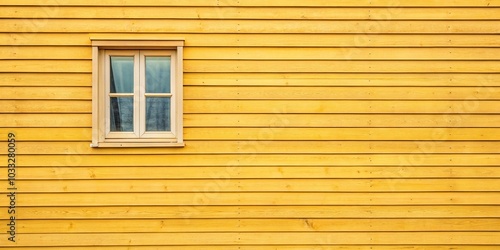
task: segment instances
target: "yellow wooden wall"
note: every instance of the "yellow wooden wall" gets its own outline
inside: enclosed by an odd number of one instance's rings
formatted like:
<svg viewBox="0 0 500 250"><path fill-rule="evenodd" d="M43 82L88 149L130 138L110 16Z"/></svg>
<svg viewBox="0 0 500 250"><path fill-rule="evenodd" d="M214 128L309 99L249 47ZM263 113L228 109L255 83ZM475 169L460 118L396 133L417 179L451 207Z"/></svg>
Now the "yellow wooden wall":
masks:
<svg viewBox="0 0 500 250"><path fill-rule="evenodd" d="M73 245L77 249L183 249L257 250L342 249L498 249L500 245L500 1L495 0L188 0L0 0L0 151L2 155L0 214L0 249L67 249ZM184 64L185 148L91 148L91 37L184 38L186 42ZM17 242L7 242L7 192L6 171L7 133L12 131L17 135L18 158Z"/></svg>

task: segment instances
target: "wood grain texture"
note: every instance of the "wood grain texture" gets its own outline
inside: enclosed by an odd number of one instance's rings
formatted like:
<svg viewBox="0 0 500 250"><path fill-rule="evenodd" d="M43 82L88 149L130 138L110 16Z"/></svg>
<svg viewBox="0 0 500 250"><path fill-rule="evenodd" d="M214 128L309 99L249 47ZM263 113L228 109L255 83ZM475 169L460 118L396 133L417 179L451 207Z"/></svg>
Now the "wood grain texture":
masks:
<svg viewBox="0 0 500 250"><path fill-rule="evenodd" d="M494 166L404 166L353 166L337 165L325 167L319 166L255 166L235 165L234 161L222 166L192 166L188 168L180 166L159 166L153 167L141 166L140 168L127 166L101 167L84 167L80 165L79 157L73 156L66 157L59 157L60 161L45 162L41 164L50 166L25 167L26 171L20 179L25 180L92 180L96 179L127 180L190 179L200 179L215 178L214 183L223 182L229 178L254 179L306 179L343 178L364 180L373 178L384 179L390 178L401 179L454 178L500 178L500 170ZM411 161L411 157L403 159ZM315 180L310 180L313 184Z"/></svg>
<svg viewBox="0 0 500 250"><path fill-rule="evenodd" d="M11 19L0 19L0 32L93 32L97 31L110 33L119 32L179 33L244 33L270 33L291 34L304 33L319 34L330 33L347 34L351 33L358 34L377 34L381 33L388 34L417 34L421 33L428 34L444 33L455 34L495 34L500 31L500 21L428 21L393 21L389 20L379 21L344 21L304 20L293 22L286 20L234 20L230 19L206 20L193 20L189 19L183 20L174 19L164 23L153 19L103 19L99 20L93 19L89 20L83 19L50 19L50 25L39 24L36 19L15 20Z"/></svg>
<svg viewBox="0 0 500 250"><path fill-rule="evenodd" d="M197 192L201 190L209 190L209 188L217 188L212 191L223 192L237 192L241 193L254 192L375 192L482 192L494 192L500 190L500 185L496 179L423 179L369 179L362 181L358 179L314 179L314 185L310 185L312 180L302 179L247 179L225 180L218 183L211 179L187 180L126 180L56 180L22 180L22 186L17 188L17 193L40 193L41 197L45 193L107 193L111 192L126 193L132 192L139 193ZM8 187L8 183L6 182L1 186ZM476 185L479 180L483 186Z"/></svg>
<svg viewBox="0 0 500 250"><path fill-rule="evenodd" d="M468 205L440 206L416 206L412 205L402 206L288 206L201 206L118 206L96 207L87 206L75 207L68 206L54 207L24 207L18 211L20 217L27 219L51 219L55 220L60 219L174 219L219 219L239 218L270 219L277 218L286 219L290 218L301 219L307 218L311 219L318 218L352 219L389 218L397 219L406 218L417 218L421 219L430 218L438 219L443 218L481 219L485 218L498 219L500 212L495 206ZM1 209L0 213L3 217L7 216L7 210Z"/></svg>
<svg viewBox="0 0 500 250"><path fill-rule="evenodd" d="M477 8L446 8L446 12L439 8L399 8L393 5L393 8L339 7L322 8L310 7L296 8L296 6L282 7L271 6L258 7L238 6L234 5L221 8L190 6L149 7L145 6L106 6L94 7L74 6L70 7L66 6L51 7L41 6L33 6L21 7L3 6L0 12L0 17L7 18L74 18L97 19L146 18L169 19L219 19L223 17L229 19L274 19L297 20L413 20L499 20L500 10L496 8Z"/></svg>
<svg viewBox="0 0 500 250"><path fill-rule="evenodd" d="M19 237L18 246L36 246L41 244L52 246L87 246L90 241L104 245L199 245L236 245L241 244L246 245L277 244L302 245L311 242L330 242L326 245L334 244L335 245L341 244L350 245L362 244L383 245L393 245L404 244L408 238L415 237L414 244L428 245L451 244L467 244L490 245L498 244L499 233L495 232L413 232L385 233L381 232L363 233L348 232L334 233L314 232L316 233L205 233L201 234L193 233L131 233L109 234L29 234ZM9 243L6 239L1 239L0 244L5 245Z"/></svg>
<svg viewBox="0 0 500 250"><path fill-rule="evenodd" d="M89 0L5 1L0 4L0 158L6 162L8 155L7 133L16 133L17 243L0 238L0 249L60 249L149 250L153 249L288 250L324 249L347 250L425 250L492 250L500 247L500 94L500 43L500 0L398 0L275 0ZM184 39L184 135L187 146L179 148L91 148L92 76L91 39ZM0 203L0 223L9 224L8 203ZM0 188L6 196L8 186L7 175L0 175Z"/></svg>
<svg viewBox="0 0 500 250"><path fill-rule="evenodd" d="M225 154L229 155L236 154L326 154L367 154L371 153L384 154L440 154L444 153L477 154L496 154L500 153L500 142L496 141L444 141L440 142L434 141L324 141L268 141L264 142L256 141L191 141L183 148L178 148L174 150L165 148L123 148L118 153L115 149L109 148L90 148L87 142L77 142L73 141L59 142L50 141L40 142L22 141L17 147L17 155L75 155L161 155L184 154L192 155L195 154ZM8 145L0 144L0 152L7 152Z"/></svg>
<svg viewBox="0 0 500 250"><path fill-rule="evenodd" d="M427 7L431 6L448 7L455 7L453 6L465 7L469 6L473 7L500 6L500 2L496 0L480 0L472 2L465 0L451 0L443 1L427 0L417 1L408 0L395 2L388 0L380 0L372 1L364 0L360 1L350 0L338 0L332 1L316 0L305 2L298 0L294 0L290 1L284 0L273 1L272 3L264 0L226 0L222 2L214 0L207 1L205 0L184 0L180 1L172 0L164 0L160 1L150 0L142 1L139 3L132 1L109 0L103 1L92 0L88 1L80 0L78 1L60 0L56 2L47 1L44 5L52 6L56 4L59 6L84 6L88 5L95 6L168 6L214 6L218 7L233 6L273 6L282 7L286 6L303 7L310 6L323 7L348 6L393 7L416 7L420 6ZM35 0L24 1L20 3L14 0L5 0L2 5L11 6L36 5L41 4Z"/></svg>
<svg viewBox="0 0 500 250"><path fill-rule="evenodd" d="M388 231L398 232L405 231L428 231L432 232L447 231L487 231L496 230L496 226L500 223L499 219L477 219L473 220L467 219L191 219L188 223L183 219L172 219L166 220L148 219L146 220L33 220L25 221L19 231L22 234L45 233L111 233L116 232L120 233L197 232L203 233L208 232L253 232L257 231L270 232L343 232L375 231L373 232Z"/></svg>
<svg viewBox="0 0 500 250"><path fill-rule="evenodd" d="M498 43L497 36L493 34L472 35L458 34L367 34L333 34L329 33L323 34L210 34L210 39L206 39L206 34L179 33L171 34L152 34L144 32L138 31L132 34L112 33L100 33L92 34L93 37L112 39L120 38L137 39L154 37L160 39L184 38L186 42L186 46L211 46L266 47L340 47L354 50L361 47L408 47L412 48L431 47L489 47L494 48L498 47ZM89 38L89 34L84 32L74 32L69 36L63 32L53 32L49 33L0 33L0 45L14 45L13 49L19 46L35 46L45 45L54 46L58 45L73 46L90 46L91 42Z"/></svg>

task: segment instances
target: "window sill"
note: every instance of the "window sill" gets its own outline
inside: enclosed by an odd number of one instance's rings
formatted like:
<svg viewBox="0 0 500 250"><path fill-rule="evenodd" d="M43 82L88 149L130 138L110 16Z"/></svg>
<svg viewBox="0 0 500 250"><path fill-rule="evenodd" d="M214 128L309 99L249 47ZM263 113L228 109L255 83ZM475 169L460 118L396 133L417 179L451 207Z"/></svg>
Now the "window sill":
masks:
<svg viewBox="0 0 500 250"><path fill-rule="evenodd" d="M183 147L186 145L183 143L178 143L158 142L128 142L101 142L97 144L92 143L91 142L90 147L95 148L109 148L130 147L173 147L180 148L178 147Z"/></svg>

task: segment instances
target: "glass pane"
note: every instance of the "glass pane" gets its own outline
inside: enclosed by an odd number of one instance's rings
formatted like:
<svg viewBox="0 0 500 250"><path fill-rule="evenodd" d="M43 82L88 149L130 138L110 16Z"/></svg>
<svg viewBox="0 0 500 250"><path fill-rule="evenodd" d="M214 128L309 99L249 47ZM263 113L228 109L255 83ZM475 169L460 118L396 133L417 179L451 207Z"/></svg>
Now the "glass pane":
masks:
<svg viewBox="0 0 500 250"><path fill-rule="evenodd" d="M134 87L134 57L127 57L111 56L110 61L111 59L110 72L110 93L133 93Z"/></svg>
<svg viewBox="0 0 500 250"><path fill-rule="evenodd" d="M168 97L146 97L146 131L171 131L171 117L170 113L171 107L171 99Z"/></svg>
<svg viewBox="0 0 500 250"><path fill-rule="evenodd" d="M146 74L146 93L170 93L170 81L171 73L170 75L171 61L171 57L152 57L148 56L145 60Z"/></svg>
<svg viewBox="0 0 500 250"><path fill-rule="evenodd" d="M133 122L134 118L133 111L133 97L110 97L110 131L117 132L133 132L134 130Z"/></svg>

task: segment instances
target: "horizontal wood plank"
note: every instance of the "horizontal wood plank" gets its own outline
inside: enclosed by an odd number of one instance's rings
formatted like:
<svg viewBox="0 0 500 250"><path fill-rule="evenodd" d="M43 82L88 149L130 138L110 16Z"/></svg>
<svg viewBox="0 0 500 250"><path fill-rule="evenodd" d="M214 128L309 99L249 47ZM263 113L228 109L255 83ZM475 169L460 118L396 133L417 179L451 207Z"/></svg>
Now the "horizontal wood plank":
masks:
<svg viewBox="0 0 500 250"><path fill-rule="evenodd" d="M91 148L88 142L56 142L52 141L46 142L36 142L22 141L16 145L16 151L18 155L59 155L63 154L76 155L85 155L89 154L94 155L137 155L145 155L198 154L301 154L365 154L369 153L376 154L398 154L410 153L415 155L420 154L458 153L463 154L479 153L488 154L496 154L500 153L500 141L440 141L373 141L369 142L365 141L268 141L264 142L256 141L189 141L184 148ZM9 145L0 143L0 152L7 152Z"/></svg>
<svg viewBox="0 0 500 250"><path fill-rule="evenodd" d="M309 48L294 47L286 48L278 48L274 47L258 48L212 47L187 47L184 51L184 59L189 60L201 59L208 60L232 60L236 59L241 60L499 60L500 56L498 56L500 49L496 48ZM12 46L0 46L0 59L21 59L25 60L34 59L63 59L80 60L91 59L91 47L43 46L21 46L13 48Z"/></svg>
<svg viewBox="0 0 500 250"><path fill-rule="evenodd" d="M422 6L427 7L431 6L440 7L453 7L457 6L464 7L468 6L473 7L500 6L499 0L479 0L472 2L465 0L442 1L424 0L418 2L410 1L401 1L396 4L389 0L379 0L373 1L363 0L359 1L351 0L336 0L327 2L320 0L313 0L305 3L299 0L282 0L271 2L263 0L228 0L221 2L214 0L207 1L205 0L163 0L160 2L153 0L149 0L141 1L140 4L134 1L124 2L117 0L107 0L103 1L93 0L81 0L77 1L57 0L57 6L146 6L212 6L216 7L237 6L274 6L281 7L290 6L303 7L307 6L316 7L336 7L338 6L347 7L351 6L356 7L360 6L381 7L415 7ZM1 4L6 6L39 5L39 2L35 0L28 0L21 3L14 0L6 0ZM51 6L55 3L47 2L46 5Z"/></svg>
<svg viewBox="0 0 500 250"><path fill-rule="evenodd" d="M74 179L83 180L105 179L114 180L159 180L182 179L205 179L210 178L226 180L229 178L234 179L315 179L335 178L366 179L377 178L414 179L437 178L500 178L500 169L495 166L484 166L480 167L474 166L410 166L400 165L392 167L386 166L347 166L343 164L325 167L319 166L298 167L294 166L253 166L249 167L229 164L224 166L212 167L198 167L194 166L184 167L169 166L165 167L149 167L145 166L135 167L120 166L114 167L88 167L74 166L80 162L78 157L67 156L62 158L63 162L49 161L52 166L46 167L35 167L23 166L22 174L17 176L18 180L70 180Z"/></svg>
<svg viewBox="0 0 500 250"><path fill-rule="evenodd" d="M91 101L86 101L72 100L72 101L52 99L53 100L35 100L26 99L24 100L0 100L0 113L9 114L14 115L8 119L15 119L16 116L20 117L24 116L27 119L31 117L37 117L36 113L44 113L44 115L38 115L39 118L47 114L54 113L63 113L67 114L72 113L86 113L86 114L90 113L92 109L92 105ZM65 119L65 117L61 115L60 119ZM4 120L4 122L11 122L8 120ZM46 116L50 118L50 114Z"/></svg>
<svg viewBox="0 0 500 250"><path fill-rule="evenodd" d="M152 33L270 33L293 34L302 33L320 34L324 33L387 34L417 33L430 34L444 33L457 34L497 34L500 29L500 22L496 21L396 21L391 20L379 21L343 21L333 20L329 21L317 20L288 21L282 20L212 20L174 19L167 22L159 22L153 19L95 19L91 20L83 19L50 19L50 25L42 25L31 19L0 19L0 32L97 32L95 31L113 33L138 31Z"/></svg>
<svg viewBox="0 0 500 250"><path fill-rule="evenodd" d="M91 60L0 60L0 73L10 73L14 72L25 73L91 73Z"/></svg>
<svg viewBox="0 0 500 250"><path fill-rule="evenodd" d="M92 126L92 120L91 114L0 114L0 127L53 127L83 127L88 128Z"/></svg>
<svg viewBox="0 0 500 250"><path fill-rule="evenodd" d="M224 246L220 245L204 245L202 249L215 250L231 250L236 247L240 250L308 250L315 245L293 245L266 246L232 245L234 246L228 245ZM100 249L111 250L157 250L159 246L100 246ZM373 246L362 246L356 245L352 246L344 245L329 245L331 246L322 245L322 248L330 250L373 250ZM448 250L451 248L456 247L456 245L415 245L411 247L414 250ZM465 246L460 246L460 250L496 250L498 246L490 245L469 245ZM375 248L382 250L398 250L408 246L404 245L390 245L392 246L384 245L385 246L380 245ZM168 246L168 249L177 250L198 250L200 246L185 246ZM71 249L76 250L84 250L95 249L95 247L89 246L72 246ZM39 247L16 247L16 249L23 250L39 250ZM44 247L45 249L54 250L66 250L68 247L59 247Z"/></svg>
<svg viewBox="0 0 500 250"><path fill-rule="evenodd" d="M62 194L46 193L42 195L38 194L23 194L21 198L17 200L16 206L20 207L29 206L107 206L134 205L138 206L153 205L161 206L170 205L185 205L189 206L204 205L232 205L236 206L247 205L363 205L500 205L500 192L468 192L464 193L450 192L415 193L411 192L405 193L334 193L326 192L310 193L296 192L292 193L288 192L271 193L267 192L253 193L215 193L201 192L199 193L92 193Z"/></svg>
<svg viewBox="0 0 500 250"><path fill-rule="evenodd" d="M184 58L188 60L202 59L207 60L286 60L388 60L469 60L499 60L500 49L492 48L355 48L351 49L347 48L303 48L297 47L293 48L244 48L222 47L189 47L185 49Z"/></svg>
<svg viewBox="0 0 500 250"><path fill-rule="evenodd" d="M309 115L307 114L294 115L278 113L274 114L225 114L221 111L222 114L184 114L184 125L186 128L197 127L233 127L237 128L244 127L303 127L385 127L433 127L437 128L442 127L498 127L500 123L500 116L494 115L464 115L440 114L436 115L394 114L386 114L382 115L375 111L376 114L358 114L354 115L334 114Z"/></svg>
<svg viewBox="0 0 500 250"><path fill-rule="evenodd" d="M17 193L81 193L86 192L99 193L114 192L123 193L132 192L136 193L161 192L237 192L241 193L250 192L471 192L489 192L500 191L500 181L496 179L368 179L364 180L354 179L316 179L312 180L298 179L233 179L177 180L83 180L62 180L45 180L31 181L23 180L21 185L17 187ZM8 187L9 183L5 181L1 185L5 191Z"/></svg>
<svg viewBox="0 0 500 250"><path fill-rule="evenodd" d="M348 8L344 7L338 8L318 8L304 7L300 8L292 7L254 7L250 8L235 6L221 8L207 7L138 7L124 7L120 6L108 7L104 6L100 7L72 7L56 6L52 7L40 6L18 7L4 6L0 11L0 17L7 18L81 18L95 19L147 18L170 19L270 19L304 20L418 20L496 20L500 14L500 10L496 8L447 8L445 12L438 8L399 8L395 6L391 8Z"/></svg>
<svg viewBox="0 0 500 250"><path fill-rule="evenodd" d="M74 60L87 60L92 58L91 47L78 47L40 46L19 46L15 47L11 46L0 46L0 59L6 59L10 60L15 59L20 59L24 60L33 59L55 59L59 60L63 59Z"/></svg>
<svg viewBox="0 0 500 250"><path fill-rule="evenodd" d="M428 74L424 73L420 74L389 74L385 73L373 74L365 73L353 74L317 73L313 74L309 73L240 73L235 72L231 73L185 73L184 85L193 85L210 86L214 85L225 86L401 86L431 86L435 87L470 86L479 87L500 86L500 78L498 74Z"/></svg>
<svg viewBox="0 0 500 250"><path fill-rule="evenodd" d="M415 48L428 47L490 47L494 48L499 47L498 43L498 39L496 35L480 35L434 34L430 35L422 34L415 35L409 34L210 34L210 39L206 39L206 34L192 34L186 33L164 34L153 34L136 32L132 35L128 34L98 34L92 35L93 37L105 39L152 39L150 38L163 39L184 38L186 42L185 46L189 47L196 46L226 46L251 47L255 46L264 47L329 47L344 48L355 51L356 48L365 47L411 47ZM0 45L16 45L12 48L23 46L54 46L58 45L79 46L90 46L91 44L88 33L80 32L74 32L69 36L63 32L54 32L50 33L0 33Z"/></svg>
<svg viewBox="0 0 500 250"><path fill-rule="evenodd" d="M469 114L497 114L499 101L487 101L474 99L456 100L357 100L306 100L302 99L290 100L221 100L217 99L209 100L184 100L184 112L188 114L274 114L278 119L281 115L292 114L346 114L353 113L357 114L366 113L373 114L377 113L418 114L434 114L441 115L441 119L448 119L447 115L459 115L464 121ZM403 119L400 123L406 123Z"/></svg>
<svg viewBox="0 0 500 250"><path fill-rule="evenodd" d="M10 73L0 73L0 83L2 83L2 86L10 86L14 87L21 86L42 86L46 87L53 86L65 86L72 87L91 86L91 74L85 73L82 74L78 73Z"/></svg>
<svg viewBox="0 0 500 250"><path fill-rule="evenodd" d="M345 218L349 219L358 218L430 218L490 218L499 219L500 211L497 206L482 206L478 205L470 206L458 205L448 206L363 206L267 206L121 206L91 207L87 206L79 207L24 207L16 211L19 218L28 219L140 219L144 218L153 219L169 219L222 218L240 218L266 218L270 219L277 218ZM0 209L1 218L7 218L7 209Z"/></svg>
<svg viewBox="0 0 500 250"><path fill-rule="evenodd" d="M7 100L73 100L91 100L92 91L91 87L45 87L41 86L31 87L5 87L1 86L0 89L0 99Z"/></svg>
<svg viewBox="0 0 500 250"><path fill-rule="evenodd" d="M357 72L364 73L492 73L500 71L500 67L498 61L434 61L430 63L426 61L318 61L314 60L310 61L286 61L282 60L268 61L255 61L221 60L216 61L208 60L186 60L184 66L185 71L197 73L202 72L215 72L220 73L243 72L247 73L251 72L264 73L311 73L315 72L320 73L353 73Z"/></svg>
<svg viewBox="0 0 500 250"><path fill-rule="evenodd" d="M457 155L453 154L405 155L390 154L384 155L351 155L347 154L339 155L261 155L252 154L248 155L170 155L167 157L160 155L123 155L118 158L112 155L76 155L72 156L58 155L26 155L22 158L23 166L29 167L62 166L138 166L156 166L160 167L167 166L224 166L232 164L244 166L305 166L303 165L316 166L326 165L335 166L365 166L369 165L380 166L406 166L410 165L431 166L498 166L500 155L496 154L483 154L465 155L461 154ZM66 165L68 159L71 159L70 163ZM306 167L303 171L307 171Z"/></svg>
<svg viewBox="0 0 500 250"><path fill-rule="evenodd" d="M430 245L443 244L471 244L490 245L499 244L500 233L496 232L411 232L386 233L382 232L364 233L347 232L337 233L327 233L318 232L314 233L206 233L202 234L190 233L131 233L109 234L28 234L20 236L17 242L17 246L36 246L40 244L51 246L85 246L90 244L86 242L98 242L102 245L214 245L236 245L240 244L251 245L271 244L300 245L304 244L317 245L325 244L330 245L346 244L347 245L367 244L380 245L393 245L404 244L410 239L416 244ZM6 238L1 238L0 244L5 246L10 243Z"/></svg>
<svg viewBox="0 0 500 250"><path fill-rule="evenodd" d="M421 231L435 232L444 231L497 231L500 219L189 219L152 220L147 220L31 220L23 221L18 231L20 234L47 233L149 233L184 232L281 232L356 232L360 231L371 232L383 231L388 232ZM2 223L8 223L5 219Z"/></svg>
<svg viewBox="0 0 500 250"><path fill-rule="evenodd" d="M320 99L325 100L339 99L344 100L348 99L361 100L378 100L382 99L401 100L461 100L465 101L472 100L494 100L500 98L500 88L494 87L457 87L453 88L445 87L267 87L245 86L214 86L200 87L190 86L185 88L185 100L195 99L199 100L250 99L265 99L308 100Z"/></svg>
<svg viewBox="0 0 500 250"><path fill-rule="evenodd" d="M186 128L184 131L186 140L432 140L436 141L443 140L498 140L500 137L500 130L496 128L292 128L270 127L268 128L241 128L236 130L231 128Z"/></svg>

